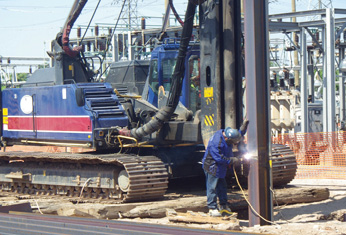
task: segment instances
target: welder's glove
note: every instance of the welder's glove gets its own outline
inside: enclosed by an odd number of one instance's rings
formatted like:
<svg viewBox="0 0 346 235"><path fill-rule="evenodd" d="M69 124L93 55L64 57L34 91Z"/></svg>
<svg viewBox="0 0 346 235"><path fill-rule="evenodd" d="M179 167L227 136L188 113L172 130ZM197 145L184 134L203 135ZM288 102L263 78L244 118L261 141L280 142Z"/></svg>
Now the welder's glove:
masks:
<svg viewBox="0 0 346 235"><path fill-rule="evenodd" d="M245 119L243 123L240 128L240 132L241 131L244 136L246 132L249 124L249 120Z"/></svg>
<svg viewBox="0 0 346 235"><path fill-rule="evenodd" d="M235 157L230 157L230 161L229 168L231 168L233 164L233 166L235 166L239 165L241 161L240 160L239 158Z"/></svg>

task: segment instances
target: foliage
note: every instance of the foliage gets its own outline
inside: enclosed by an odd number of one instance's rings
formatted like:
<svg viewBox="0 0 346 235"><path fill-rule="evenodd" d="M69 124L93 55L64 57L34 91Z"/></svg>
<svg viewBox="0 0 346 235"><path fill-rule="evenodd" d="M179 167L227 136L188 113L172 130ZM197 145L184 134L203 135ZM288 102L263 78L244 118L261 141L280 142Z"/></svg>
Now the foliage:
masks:
<svg viewBox="0 0 346 235"><path fill-rule="evenodd" d="M28 73L18 73L16 74L17 78L17 81L20 82L26 81L28 76Z"/></svg>
<svg viewBox="0 0 346 235"><path fill-rule="evenodd" d="M38 69L47 68L49 67L49 65L46 61L44 64L38 65Z"/></svg>

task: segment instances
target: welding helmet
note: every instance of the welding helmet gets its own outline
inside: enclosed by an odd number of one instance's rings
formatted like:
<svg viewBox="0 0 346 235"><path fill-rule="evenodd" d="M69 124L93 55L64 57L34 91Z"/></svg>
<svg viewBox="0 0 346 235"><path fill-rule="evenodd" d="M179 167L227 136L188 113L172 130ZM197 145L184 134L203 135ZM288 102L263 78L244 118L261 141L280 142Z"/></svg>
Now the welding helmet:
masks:
<svg viewBox="0 0 346 235"><path fill-rule="evenodd" d="M241 137L242 137L240 133L237 129L233 129L229 127L227 127L224 131L225 135L227 138L230 143L235 144L239 143L241 139Z"/></svg>

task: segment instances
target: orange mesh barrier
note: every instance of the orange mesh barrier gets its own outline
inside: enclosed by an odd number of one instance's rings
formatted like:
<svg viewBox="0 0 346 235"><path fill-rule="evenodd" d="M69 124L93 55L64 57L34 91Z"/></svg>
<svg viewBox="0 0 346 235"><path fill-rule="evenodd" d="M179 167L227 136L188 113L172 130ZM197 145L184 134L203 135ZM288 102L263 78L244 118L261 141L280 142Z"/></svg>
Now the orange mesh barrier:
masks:
<svg viewBox="0 0 346 235"><path fill-rule="evenodd" d="M287 145L294 151L297 159L298 167L296 177L298 179L346 179L346 132L331 132L329 133L308 133L284 134L272 139L273 143Z"/></svg>

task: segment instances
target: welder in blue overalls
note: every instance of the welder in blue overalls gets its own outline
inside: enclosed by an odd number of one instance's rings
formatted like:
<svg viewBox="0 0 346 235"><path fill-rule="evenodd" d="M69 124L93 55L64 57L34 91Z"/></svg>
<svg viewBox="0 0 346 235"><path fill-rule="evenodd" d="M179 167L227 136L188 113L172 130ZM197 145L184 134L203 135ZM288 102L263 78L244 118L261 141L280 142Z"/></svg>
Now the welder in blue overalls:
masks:
<svg viewBox="0 0 346 235"><path fill-rule="evenodd" d="M215 217L221 216L223 213L230 214L232 213L227 203L227 184L225 178L227 170L229 165L239 162L238 158L234 157L232 149L234 145L238 144L242 139L246 132L249 121L246 119L239 130L228 127L220 130L215 133L210 139L205 153L202 161L203 163L203 169L205 173L206 177L207 201L207 205L209 209L209 215ZM219 198L219 208L217 202L217 198Z"/></svg>

